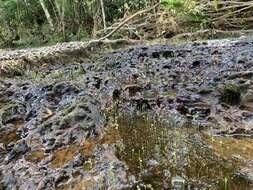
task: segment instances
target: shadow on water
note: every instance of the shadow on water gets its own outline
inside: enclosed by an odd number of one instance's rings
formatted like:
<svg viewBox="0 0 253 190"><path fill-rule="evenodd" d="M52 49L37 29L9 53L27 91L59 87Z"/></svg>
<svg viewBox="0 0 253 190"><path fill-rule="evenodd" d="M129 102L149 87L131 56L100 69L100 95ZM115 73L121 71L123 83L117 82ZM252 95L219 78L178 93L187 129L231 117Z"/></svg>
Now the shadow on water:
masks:
<svg viewBox="0 0 253 190"><path fill-rule="evenodd" d="M118 121L117 129L120 137L117 143L117 155L120 160L125 161L129 168L129 176L134 175L137 182L136 189L190 189L245 190L253 188L248 181L233 175L242 163L238 161L233 161L230 159L225 159L217 154L216 149L220 151L225 151L214 144L217 142L212 138L213 146L207 139L208 137L192 127L186 128L166 127L142 117L128 118L130 117L120 117Z"/></svg>

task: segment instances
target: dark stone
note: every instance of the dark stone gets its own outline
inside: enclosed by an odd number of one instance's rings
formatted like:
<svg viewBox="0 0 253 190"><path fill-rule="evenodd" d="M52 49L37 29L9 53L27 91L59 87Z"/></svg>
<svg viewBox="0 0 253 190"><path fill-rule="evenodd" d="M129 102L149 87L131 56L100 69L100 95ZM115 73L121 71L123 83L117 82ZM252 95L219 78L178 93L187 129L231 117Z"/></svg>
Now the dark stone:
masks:
<svg viewBox="0 0 253 190"><path fill-rule="evenodd" d="M177 112L178 110L181 114L185 115L189 112L187 107L181 104L180 103L177 107Z"/></svg>
<svg viewBox="0 0 253 190"><path fill-rule="evenodd" d="M160 57L160 56L159 52L153 52L152 55L153 58L159 59Z"/></svg>
<svg viewBox="0 0 253 190"><path fill-rule="evenodd" d="M112 94L113 100L119 99L121 92L119 89L115 89Z"/></svg>
<svg viewBox="0 0 253 190"><path fill-rule="evenodd" d="M192 68L196 68L200 66L201 64L201 62L197 60L192 63Z"/></svg>
<svg viewBox="0 0 253 190"><path fill-rule="evenodd" d="M162 56L165 58L169 58L174 56L174 52L172 51L164 51L163 53L162 51Z"/></svg>

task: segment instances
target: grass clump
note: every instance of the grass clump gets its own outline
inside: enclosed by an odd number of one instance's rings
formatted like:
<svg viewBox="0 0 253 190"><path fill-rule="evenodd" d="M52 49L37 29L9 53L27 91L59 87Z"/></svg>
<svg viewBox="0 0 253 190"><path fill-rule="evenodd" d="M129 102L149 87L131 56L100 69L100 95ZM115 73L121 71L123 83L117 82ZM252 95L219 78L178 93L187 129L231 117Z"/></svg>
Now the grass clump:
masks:
<svg viewBox="0 0 253 190"><path fill-rule="evenodd" d="M240 89L235 85L233 84L229 84L225 85L225 86L221 95L221 101L226 103L230 105L235 105L240 103L241 97Z"/></svg>

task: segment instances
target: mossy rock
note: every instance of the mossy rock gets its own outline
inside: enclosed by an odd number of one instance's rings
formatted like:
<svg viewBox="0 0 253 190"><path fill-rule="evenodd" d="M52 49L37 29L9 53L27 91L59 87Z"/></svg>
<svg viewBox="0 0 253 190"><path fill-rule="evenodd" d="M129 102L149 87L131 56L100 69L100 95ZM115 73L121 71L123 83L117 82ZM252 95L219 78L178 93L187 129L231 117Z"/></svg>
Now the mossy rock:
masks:
<svg viewBox="0 0 253 190"><path fill-rule="evenodd" d="M6 105L5 105L1 108L0 106L0 122L3 124L5 124L11 121L19 119L23 117L26 112L26 109L24 105L23 104L15 103L11 103Z"/></svg>
<svg viewBox="0 0 253 190"><path fill-rule="evenodd" d="M222 92L221 97L221 101L230 105L236 105L240 103L241 99L241 95L240 88L237 86L233 84L226 84Z"/></svg>

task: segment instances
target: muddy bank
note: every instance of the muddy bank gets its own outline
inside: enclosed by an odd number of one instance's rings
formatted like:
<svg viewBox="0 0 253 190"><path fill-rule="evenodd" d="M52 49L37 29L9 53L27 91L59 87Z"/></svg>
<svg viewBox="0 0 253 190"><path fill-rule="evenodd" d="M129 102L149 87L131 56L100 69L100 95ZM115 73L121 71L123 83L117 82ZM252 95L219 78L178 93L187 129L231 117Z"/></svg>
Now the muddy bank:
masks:
<svg viewBox="0 0 253 190"><path fill-rule="evenodd" d="M253 104L253 41L250 37L236 40L226 40L175 45L143 46L109 53L99 56L95 61L87 58L64 65L49 63L41 67L24 71L22 75L9 78L1 78L0 83L0 189L117 189L152 188L156 189L186 186L199 189L209 188L224 189L224 184L231 189L236 188L252 189L252 166ZM130 119L144 115L148 122ZM230 147L229 144L239 144Z"/></svg>

